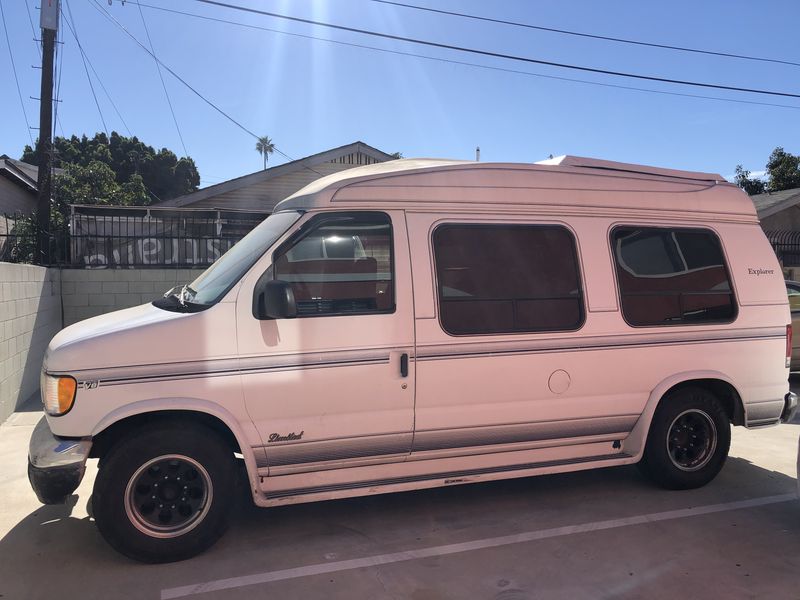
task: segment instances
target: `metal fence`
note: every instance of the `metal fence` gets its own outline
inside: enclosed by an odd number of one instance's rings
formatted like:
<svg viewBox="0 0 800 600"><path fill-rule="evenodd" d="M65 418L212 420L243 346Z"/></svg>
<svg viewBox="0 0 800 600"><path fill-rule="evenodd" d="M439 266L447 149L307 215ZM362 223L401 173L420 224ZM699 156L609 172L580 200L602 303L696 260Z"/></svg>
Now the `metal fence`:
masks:
<svg viewBox="0 0 800 600"><path fill-rule="evenodd" d="M73 205L68 219L52 234L48 256L40 261L51 266L86 268L151 267L193 267L210 265L266 217L267 213L221 210L206 210L142 207L109 207ZM0 260L11 262L33 262L36 245L36 223L31 217L22 215L5 215L0 221Z"/></svg>
<svg viewBox="0 0 800 600"><path fill-rule="evenodd" d="M800 267L800 231L766 231L766 235L782 267Z"/></svg>
<svg viewBox="0 0 800 600"><path fill-rule="evenodd" d="M0 261L16 263L32 263L48 265L57 265L64 264L69 254L69 244L67 232L62 229L49 233L44 256L37 258L37 242L39 229L34 215L19 212L11 214L0 214Z"/></svg>
<svg viewBox="0 0 800 600"><path fill-rule="evenodd" d="M193 267L210 265L265 218L268 213L228 210L212 210L145 207L120 207L73 205L69 219L49 235L46 256L37 261L35 256L37 245L37 225L33 216L20 213L0 215L0 262L37 263L53 266L84 268L145 267ZM766 235L782 267L800 267L800 231L766 231Z"/></svg>

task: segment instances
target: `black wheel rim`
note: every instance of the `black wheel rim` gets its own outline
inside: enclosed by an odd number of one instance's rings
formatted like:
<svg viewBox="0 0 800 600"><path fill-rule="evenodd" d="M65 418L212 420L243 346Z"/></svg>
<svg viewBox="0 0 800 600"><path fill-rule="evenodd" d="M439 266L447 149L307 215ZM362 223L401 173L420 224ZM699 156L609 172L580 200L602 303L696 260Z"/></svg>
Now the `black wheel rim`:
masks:
<svg viewBox="0 0 800 600"><path fill-rule="evenodd" d="M200 463L189 457L181 455L165 455L151 459L137 469L128 482L125 494L125 507L128 518L137 529L151 537L164 538L176 537L184 534L196 527L203 519L210 508L213 488L207 471Z"/></svg>
<svg viewBox="0 0 800 600"><path fill-rule="evenodd" d="M717 431L713 419L704 411L697 409L690 409L679 414L672 423L669 429L667 437L667 450L672 463L682 471L695 471L704 467L713 457L717 443Z"/></svg>

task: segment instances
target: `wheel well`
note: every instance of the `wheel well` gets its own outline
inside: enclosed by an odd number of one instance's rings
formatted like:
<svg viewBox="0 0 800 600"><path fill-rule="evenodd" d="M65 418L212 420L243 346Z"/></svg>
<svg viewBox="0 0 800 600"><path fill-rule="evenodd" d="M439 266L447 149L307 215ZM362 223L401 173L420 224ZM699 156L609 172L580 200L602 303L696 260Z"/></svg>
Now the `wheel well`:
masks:
<svg viewBox="0 0 800 600"><path fill-rule="evenodd" d="M212 430L217 433L233 452L242 452L236 438L228 426L221 419L209 414L195 411L181 410L163 410L143 413L131 416L116 422L94 436L90 457L102 459L115 443L135 430L153 425L174 422L184 425L193 423Z"/></svg>
<svg viewBox="0 0 800 600"><path fill-rule="evenodd" d="M662 399L674 391L689 387L699 387L707 390L720 400L722 406L733 425L744 425L744 412L741 398L735 388L728 382L718 379L712 379L696 379L684 381L675 385L665 392Z"/></svg>

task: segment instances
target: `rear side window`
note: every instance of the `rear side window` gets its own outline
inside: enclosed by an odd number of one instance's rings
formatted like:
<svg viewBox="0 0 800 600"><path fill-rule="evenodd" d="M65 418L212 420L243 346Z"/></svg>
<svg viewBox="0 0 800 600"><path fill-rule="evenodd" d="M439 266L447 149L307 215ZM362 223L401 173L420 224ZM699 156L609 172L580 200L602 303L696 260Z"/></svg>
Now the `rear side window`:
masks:
<svg viewBox="0 0 800 600"><path fill-rule="evenodd" d="M433 233L433 245L438 283L438 296L442 327L450 334L459 335L572 330L579 328L583 321L583 300L574 237L566 228L558 226L449 224L438 227Z"/></svg>
<svg viewBox="0 0 800 600"><path fill-rule="evenodd" d="M716 234L708 230L636 227L619 227L612 232L611 241L615 261L623 315L626 321L632 326L646 326L726 322L736 317L736 304L720 242Z"/></svg>
<svg viewBox="0 0 800 600"><path fill-rule="evenodd" d="M392 229L389 217L383 213L366 212L362 213L338 213L321 215L308 223L300 235L287 241L273 256L273 278L291 283L299 316L311 316L378 313L392 312L395 307L393 280Z"/></svg>

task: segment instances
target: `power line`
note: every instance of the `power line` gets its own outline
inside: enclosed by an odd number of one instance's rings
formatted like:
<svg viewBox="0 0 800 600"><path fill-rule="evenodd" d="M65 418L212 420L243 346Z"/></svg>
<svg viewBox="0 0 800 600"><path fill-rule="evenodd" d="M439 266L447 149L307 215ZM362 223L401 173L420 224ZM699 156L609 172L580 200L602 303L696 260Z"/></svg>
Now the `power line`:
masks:
<svg viewBox="0 0 800 600"><path fill-rule="evenodd" d="M123 25L112 15L96 0L91 1L96 10L108 20L121 30L168 72L191 91L204 102L239 128L253 137L258 140L260 137L231 116L202 94L156 56ZM277 152L290 161L296 160L285 153L275 146L274 148ZM311 167L303 165L305 168L319 175L323 175Z"/></svg>
<svg viewBox="0 0 800 600"><path fill-rule="evenodd" d="M71 11L71 7L67 3L68 16L65 20L67 25L76 41L80 52L85 61L94 75L97 81L113 108L117 116L120 120L129 136L132 134L125 120L107 89L98 73L94 67L90 58L80 42L77 35L77 28L74 22L74 18Z"/></svg>
<svg viewBox="0 0 800 600"><path fill-rule="evenodd" d="M68 23L69 28L78 46L84 68L92 95L102 123L104 132L105 132L108 139L109 135L109 132L101 107L99 103L89 71L85 54L80 43L74 23L69 3L65 1L65 5L69 14L70 20Z"/></svg>
<svg viewBox="0 0 800 600"><path fill-rule="evenodd" d="M534 25L532 24L488 17L404 3L392 0L369 0L373 2L416 10L475 20L567 35L627 44L715 56L738 59L796 66L800 67L800 63L784 60L693 48L663 44L585 33Z"/></svg>
<svg viewBox="0 0 800 600"><path fill-rule="evenodd" d="M184 152L184 156L189 156L180 127L178 123L172 103L163 76L159 62L156 58L155 50L141 6L138 7L138 8L145 31L149 46L154 58L158 73L166 98L172 118L174 123Z"/></svg>
<svg viewBox="0 0 800 600"><path fill-rule="evenodd" d="M16 84L19 99L24 117L32 148L35 146L24 102L22 95L12 50L7 28L5 15L2 3L2 0L0 0L0 15L2 16L3 26L7 43L9 55L11 61L13 74Z"/></svg>
<svg viewBox="0 0 800 600"><path fill-rule="evenodd" d="M800 94L793 93L708 83L668 78L609 70L543 60L503 53L436 42L324 22L316 20L297 17L226 3L216 0L193 0L201 3L256 14L370 36L472 54L515 61L607 75L672 84L749 93L796 98L800 98Z"/></svg>
<svg viewBox="0 0 800 600"><path fill-rule="evenodd" d="M87 63L96 77L99 84L105 93L116 113L130 137L131 133L125 121L113 100L104 85L101 78L94 68L88 56L84 50L80 42L77 34L77 30L68 0L64 0L68 13L68 19L64 18L69 28L75 39L84 62L84 68L86 68ZM87 70L87 76L94 97L103 122L104 128L106 128L105 121L94 91L91 80ZM162 201L142 180L142 184L146 192L158 202ZM107 129L106 134L110 139Z"/></svg>
<svg viewBox="0 0 800 600"><path fill-rule="evenodd" d="M30 11L30 8L28 0L25 0L26 11L32 32L34 42L41 59L41 46L37 39L37 34Z"/></svg>
<svg viewBox="0 0 800 600"><path fill-rule="evenodd" d="M239 128L258 140L259 136L232 117L203 95L158 58L146 47L126 28L101 5L96 0L92 0L94 6L99 12L127 35L141 48L146 52L166 70L204 102Z"/></svg>
<svg viewBox="0 0 800 600"><path fill-rule="evenodd" d="M599 82L588 80L550 75L521 70L488 65L383 48L310 35L291 32L235 21L172 9L128 0L142 7L196 18L226 24L299 38L325 42L338 45L427 60L482 69L540 78L647 93L726 102L766 106L800 110L800 106L730 98L684 93Z"/></svg>
<svg viewBox="0 0 800 600"><path fill-rule="evenodd" d="M85 70L88 63L97 80L129 135L132 135L125 121L98 74L94 68L79 39L77 33L77 28L75 24L73 15L68 0L64 0L68 15L64 13L64 20L75 39L84 63ZM87 70L86 72L92 92L106 132L107 138L110 138L103 115L93 88L91 78ZM148 194L150 194L158 202L162 201L143 181L142 184Z"/></svg>

